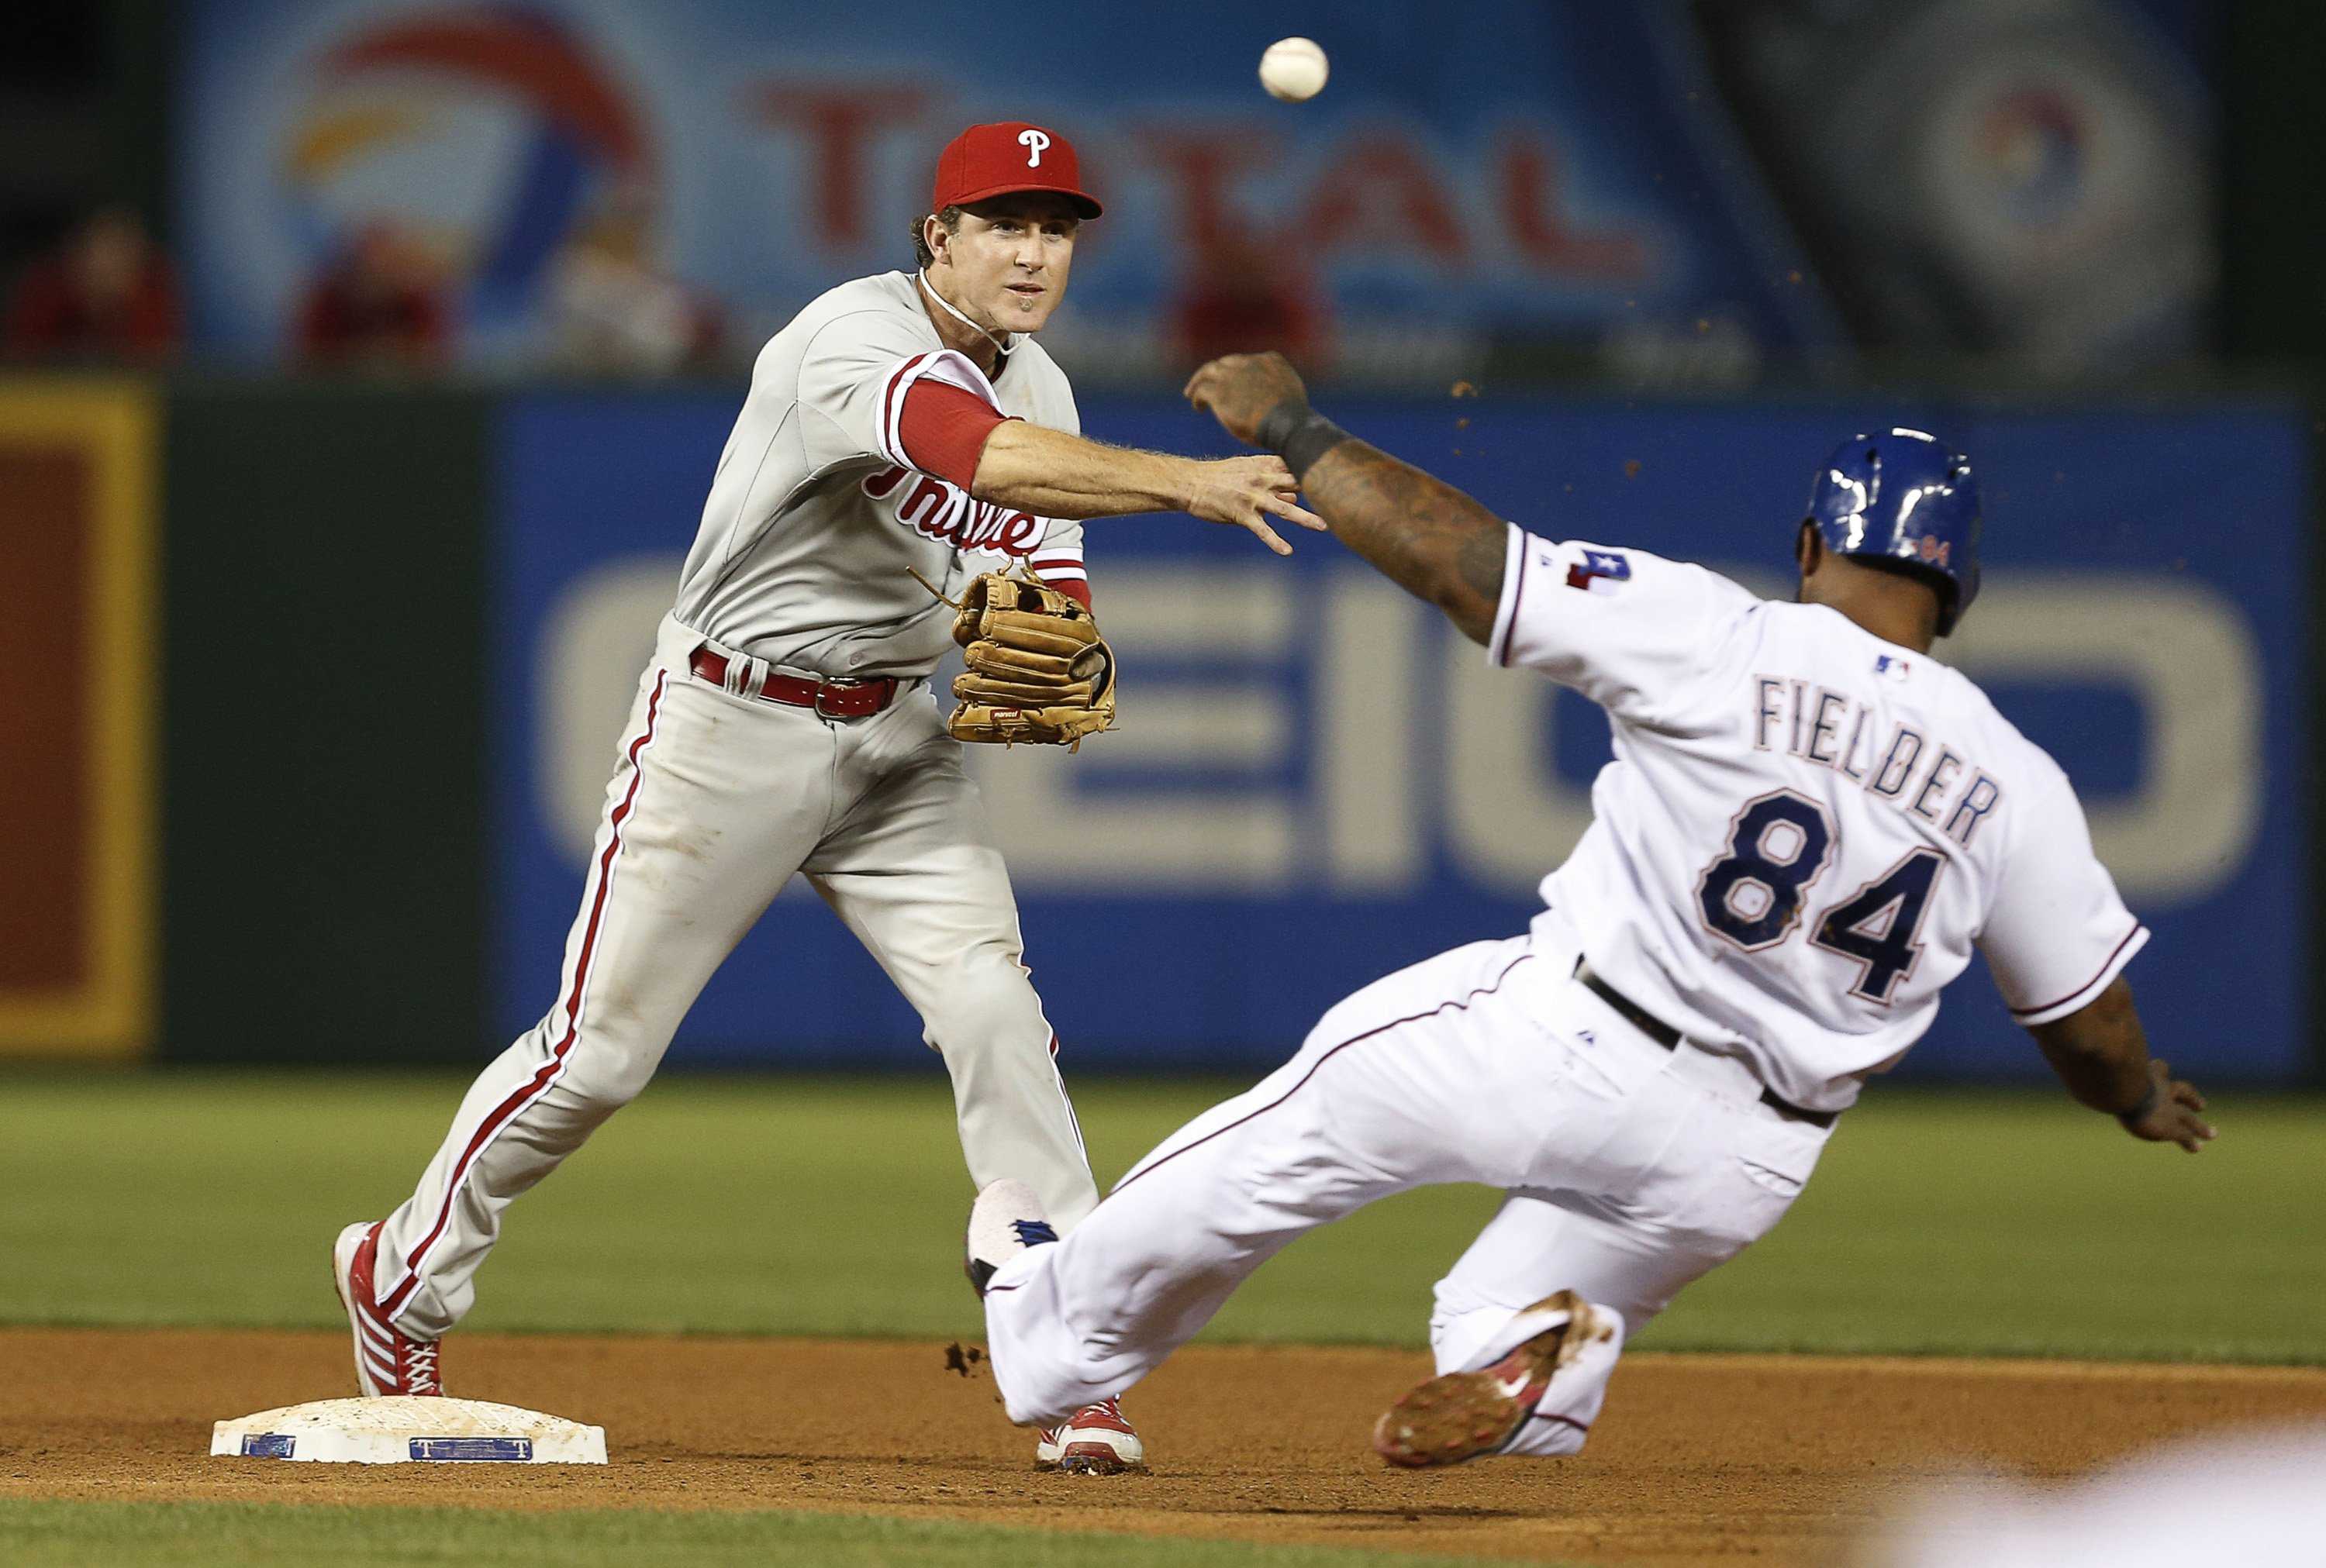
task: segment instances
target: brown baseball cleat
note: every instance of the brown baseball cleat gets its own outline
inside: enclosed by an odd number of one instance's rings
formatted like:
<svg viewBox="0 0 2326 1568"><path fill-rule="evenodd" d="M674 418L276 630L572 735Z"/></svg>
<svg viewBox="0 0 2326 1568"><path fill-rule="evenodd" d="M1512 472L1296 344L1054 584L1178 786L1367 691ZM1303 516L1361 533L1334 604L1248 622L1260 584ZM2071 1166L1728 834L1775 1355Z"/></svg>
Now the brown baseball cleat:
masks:
<svg viewBox="0 0 2326 1568"><path fill-rule="evenodd" d="M1521 1319L1542 1319L1547 1325L1486 1369L1443 1374L1423 1382L1397 1401L1377 1422L1372 1441L1377 1452L1389 1463L1411 1468L1447 1465L1496 1452L1511 1442L1530 1417L1557 1370L1570 1362L1582 1346L1605 1336L1610 1330L1595 1308L1570 1291L1561 1291L1528 1308Z"/></svg>

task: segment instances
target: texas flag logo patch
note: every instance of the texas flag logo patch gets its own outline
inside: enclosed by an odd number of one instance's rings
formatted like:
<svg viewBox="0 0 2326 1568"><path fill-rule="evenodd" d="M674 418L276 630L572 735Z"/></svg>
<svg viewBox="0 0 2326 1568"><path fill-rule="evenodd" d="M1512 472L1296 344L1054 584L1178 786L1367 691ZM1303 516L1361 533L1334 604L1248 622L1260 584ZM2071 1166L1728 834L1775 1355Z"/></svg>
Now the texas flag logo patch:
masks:
<svg viewBox="0 0 2326 1568"><path fill-rule="evenodd" d="M1595 583L1608 583L1611 592L1614 585L1628 580L1632 574L1627 558L1620 552L1585 549L1581 561L1569 567L1566 580L1568 587L1595 592Z"/></svg>

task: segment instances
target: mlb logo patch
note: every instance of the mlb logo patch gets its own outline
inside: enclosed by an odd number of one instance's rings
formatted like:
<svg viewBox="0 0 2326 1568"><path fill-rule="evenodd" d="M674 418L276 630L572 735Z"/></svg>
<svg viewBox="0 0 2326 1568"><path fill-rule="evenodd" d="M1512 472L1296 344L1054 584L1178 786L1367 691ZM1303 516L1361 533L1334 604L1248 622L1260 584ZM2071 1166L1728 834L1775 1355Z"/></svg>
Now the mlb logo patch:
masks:
<svg viewBox="0 0 2326 1568"><path fill-rule="evenodd" d="M1592 592L1595 582L1605 582L1612 585L1628 580L1632 574L1627 558L1620 552L1586 549L1580 563L1570 566L1566 580L1568 587Z"/></svg>
<svg viewBox="0 0 2326 1568"><path fill-rule="evenodd" d="M1894 655L1884 654L1878 655L1875 663L1875 673L1895 680L1903 680L1908 676L1911 667L1910 661Z"/></svg>

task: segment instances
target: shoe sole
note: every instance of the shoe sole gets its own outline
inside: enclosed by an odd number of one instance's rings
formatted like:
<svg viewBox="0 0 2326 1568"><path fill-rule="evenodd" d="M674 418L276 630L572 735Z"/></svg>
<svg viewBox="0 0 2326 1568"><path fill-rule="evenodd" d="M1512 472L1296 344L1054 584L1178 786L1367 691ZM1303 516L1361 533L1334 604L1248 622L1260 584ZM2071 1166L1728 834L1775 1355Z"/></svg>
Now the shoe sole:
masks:
<svg viewBox="0 0 2326 1568"><path fill-rule="evenodd" d="M1105 1444L1075 1444L1070 1446L1052 1468L1058 1474L1107 1476L1143 1471L1147 1468L1143 1461L1126 1461Z"/></svg>
<svg viewBox="0 0 2326 1568"><path fill-rule="evenodd" d="M980 1247L981 1212L988 1211L1033 1220L1047 1229L1047 1217L1038 1197L1027 1183L1005 1177L987 1184L973 1199L965 1228L963 1256L963 1271L975 1294L982 1300L988 1285L1000 1268L1028 1248L1021 1232L1005 1238L998 1234L984 1238L984 1246ZM997 1219L991 1228L998 1232L1009 1220Z"/></svg>
<svg viewBox="0 0 2326 1568"><path fill-rule="evenodd" d="M1383 1413L1372 1433L1373 1448L1384 1461L1407 1469L1456 1464L1497 1452L1513 1437L1530 1415L1554 1370L1569 1359L1569 1343L1579 1347L1596 1325L1590 1306L1571 1292L1561 1292L1529 1309L1530 1313L1565 1312L1565 1321L1521 1343L1490 1369L1437 1376L1417 1386Z"/></svg>
<svg viewBox="0 0 2326 1568"><path fill-rule="evenodd" d="M1113 1475L1148 1470L1143 1443L1134 1433L1118 1433L1112 1436L1087 1436L1055 1443L1046 1433L1037 1446L1036 1461L1037 1471L1083 1475ZM1075 1428L1055 1429L1062 1434Z"/></svg>
<svg viewBox="0 0 2326 1568"><path fill-rule="evenodd" d="M1067 1443L1054 1459L1037 1456L1037 1469L1052 1473L1105 1476L1143 1471L1148 1468L1142 1453L1136 1457L1128 1457L1103 1441L1088 1441Z"/></svg>

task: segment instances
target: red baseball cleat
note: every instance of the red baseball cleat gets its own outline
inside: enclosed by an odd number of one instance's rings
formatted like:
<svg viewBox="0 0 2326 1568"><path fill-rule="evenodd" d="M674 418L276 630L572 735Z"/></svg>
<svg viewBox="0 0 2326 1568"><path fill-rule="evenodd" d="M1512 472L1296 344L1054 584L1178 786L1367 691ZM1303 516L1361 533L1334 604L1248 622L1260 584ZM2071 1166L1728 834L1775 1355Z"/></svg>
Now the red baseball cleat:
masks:
<svg viewBox="0 0 2326 1568"><path fill-rule="evenodd" d="M349 1320L359 1393L367 1396L442 1396L437 1368L438 1341L416 1339L397 1330L376 1307L373 1275L380 1222L359 1222L345 1227L337 1239L333 1255L335 1292Z"/></svg>
<svg viewBox="0 0 2326 1568"><path fill-rule="evenodd" d="M1083 1407L1063 1425L1037 1430L1037 1462L1039 1467L1075 1474L1113 1474L1146 1469L1143 1443L1122 1414L1119 1400L1112 1398Z"/></svg>
<svg viewBox="0 0 2326 1568"><path fill-rule="evenodd" d="M1521 1319L1541 1321L1540 1330L1488 1369L1441 1375L1424 1381L1397 1401L1377 1422L1372 1439L1375 1451L1391 1464L1416 1468L1452 1464L1500 1451L1516 1436L1543 1396L1556 1370L1570 1362L1584 1345L1611 1331L1596 1308L1570 1291L1561 1291L1527 1309Z"/></svg>

